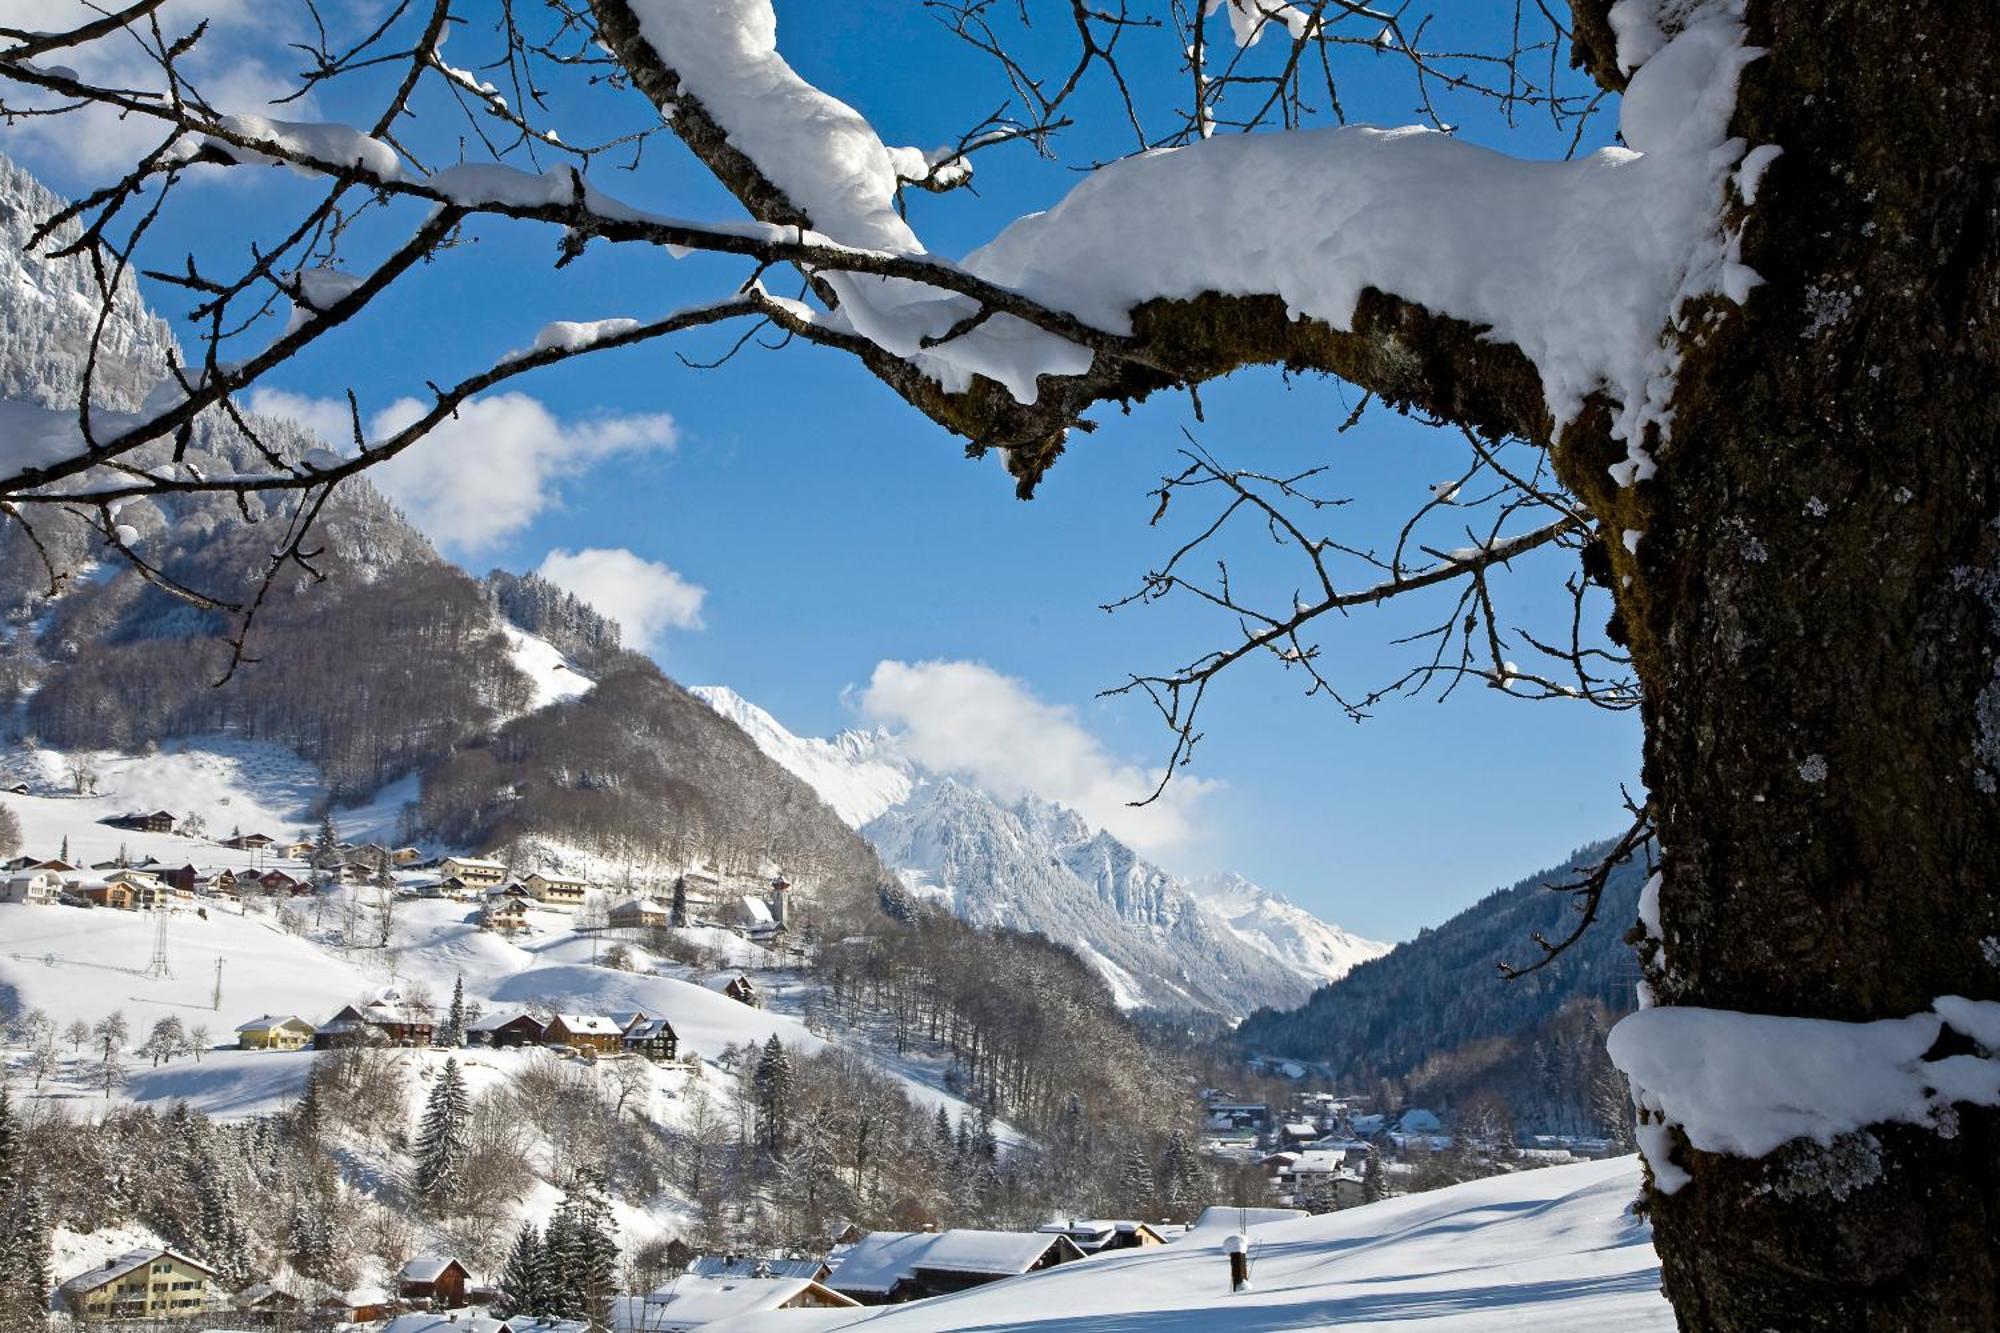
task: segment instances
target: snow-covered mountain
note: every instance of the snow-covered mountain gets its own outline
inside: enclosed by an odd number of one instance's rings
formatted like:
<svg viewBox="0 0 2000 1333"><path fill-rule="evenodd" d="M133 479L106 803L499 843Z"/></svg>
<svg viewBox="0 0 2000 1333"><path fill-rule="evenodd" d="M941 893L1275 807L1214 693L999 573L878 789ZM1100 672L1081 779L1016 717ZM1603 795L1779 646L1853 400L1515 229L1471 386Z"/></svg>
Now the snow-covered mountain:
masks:
<svg viewBox="0 0 2000 1333"><path fill-rule="evenodd" d="M930 772L904 755L890 732L847 731L831 739L802 738L726 687L701 687L692 692L745 730L765 754L815 788L840 817L857 826L914 892L944 902L966 920L1036 931L1074 946L1102 972L1122 1006L1202 1009L1235 1016L1262 1005L1285 1007L1389 946L1358 938L1237 875L1187 882L1149 862L1111 834L1093 828L1077 812L1032 796L1010 802L952 775Z"/></svg>

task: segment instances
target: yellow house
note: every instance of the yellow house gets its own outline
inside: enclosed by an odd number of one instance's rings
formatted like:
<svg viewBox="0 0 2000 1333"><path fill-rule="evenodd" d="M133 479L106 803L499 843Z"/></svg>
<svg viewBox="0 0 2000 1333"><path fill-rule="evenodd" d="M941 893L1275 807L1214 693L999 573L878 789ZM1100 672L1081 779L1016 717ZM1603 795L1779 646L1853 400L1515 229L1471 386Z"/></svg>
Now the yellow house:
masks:
<svg viewBox="0 0 2000 1333"><path fill-rule="evenodd" d="M585 903L587 883L580 878L535 872L525 876L522 882L544 906L563 908L579 908Z"/></svg>
<svg viewBox="0 0 2000 1333"><path fill-rule="evenodd" d="M252 1020L236 1028L239 1049L293 1051L302 1049L310 1044L315 1032L314 1026L295 1016L279 1016L267 1015Z"/></svg>
<svg viewBox="0 0 2000 1333"><path fill-rule="evenodd" d="M215 1270L170 1250L156 1247L131 1251L68 1279L59 1288L59 1299L72 1316L80 1320L119 1320L195 1315L220 1302Z"/></svg>

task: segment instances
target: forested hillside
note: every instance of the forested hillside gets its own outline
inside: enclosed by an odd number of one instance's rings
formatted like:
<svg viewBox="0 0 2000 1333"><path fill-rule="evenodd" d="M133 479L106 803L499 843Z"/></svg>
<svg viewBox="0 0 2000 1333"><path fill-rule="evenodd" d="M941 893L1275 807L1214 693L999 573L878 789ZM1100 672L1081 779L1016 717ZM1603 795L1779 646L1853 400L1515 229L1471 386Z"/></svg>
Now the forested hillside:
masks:
<svg viewBox="0 0 2000 1333"><path fill-rule="evenodd" d="M1639 856L1611 870L1598 922L1577 944L1542 969L1509 981L1500 978L1499 963L1526 964L1540 955L1533 934L1559 940L1575 923L1572 898L1544 886L1575 879L1574 865L1592 866L1609 851L1609 843L1582 848L1570 860L1490 894L1471 907L1320 990L1294 1011L1259 1010L1237 1028L1233 1041L1245 1055L1270 1054L1323 1064L1340 1083L1443 1103L1483 1088L1500 1094L1524 1123L1557 1131L1595 1118L1591 1100L1607 1063L1600 1035L1610 1020L1634 1007L1637 972L1624 932L1637 918L1637 899L1647 871Z"/></svg>

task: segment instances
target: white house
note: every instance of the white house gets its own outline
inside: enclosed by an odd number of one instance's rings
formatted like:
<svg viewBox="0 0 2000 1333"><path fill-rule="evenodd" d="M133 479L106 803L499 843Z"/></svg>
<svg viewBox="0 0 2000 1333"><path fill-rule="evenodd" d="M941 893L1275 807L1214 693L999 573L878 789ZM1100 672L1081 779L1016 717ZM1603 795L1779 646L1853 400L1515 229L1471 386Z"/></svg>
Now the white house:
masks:
<svg viewBox="0 0 2000 1333"><path fill-rule="evenodd" d="M0 886L0 902L34 905L48 905L57 902L63 887L62 878L51 870L30 870L8 877Z"/></svg>
<svg viewBox="0 0 2000 1333"><path fill-rule="evenodd" d="M439 863L437 868L441 881L456 877L467 885L477 887L498 886L507 879L507 868L505 864L494 860L459 857L445 857Z"/></svg>

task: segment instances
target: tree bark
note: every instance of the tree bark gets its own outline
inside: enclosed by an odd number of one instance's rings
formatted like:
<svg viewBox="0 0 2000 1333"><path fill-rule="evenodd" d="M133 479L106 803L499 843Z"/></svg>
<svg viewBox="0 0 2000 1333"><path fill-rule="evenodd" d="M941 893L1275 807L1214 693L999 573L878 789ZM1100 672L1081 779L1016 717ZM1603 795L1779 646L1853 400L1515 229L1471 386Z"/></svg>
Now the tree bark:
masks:
<svg viewBox="0 0 2000 1333"><path fill-rule="evenodd" d="M1987 3L1752 0L1749 41L1768 52L1744 72L1734 128L1749 143L1783 146L1746 220L1741 253L1767 284L1684 339L1672 437L1654 480L1614 494L1595 459L1559 450L1566 480L1608 520L1646 533L1634 557L1613 545L1620 606L1646 691L1645 775L1664 849L1663 948L1645 963L1659 1002L1855 1021L1923 1012L1938 995L2000 999L2000 252L2000 12ZM1954 1128L1881 1127L1822 1148L1795 1144L1759 1161L1674 1148L1692 1183L1649 1199L1667 1292L1685 1329L2000 1329L2000 1116L1960 1107Z"/></svg>

